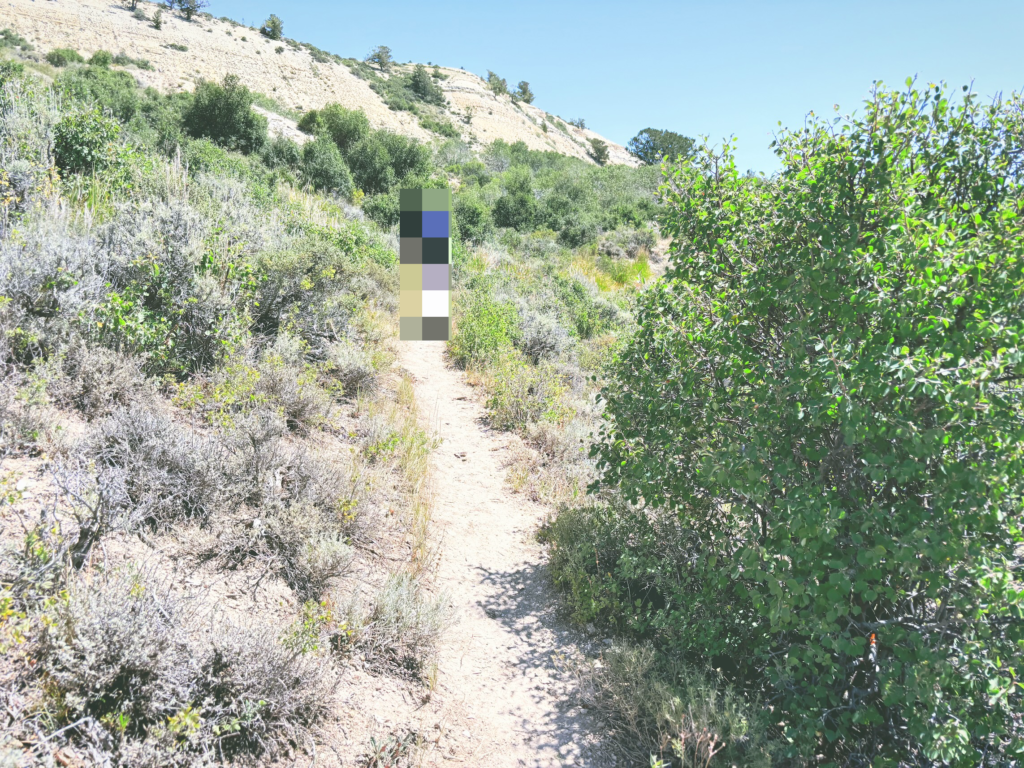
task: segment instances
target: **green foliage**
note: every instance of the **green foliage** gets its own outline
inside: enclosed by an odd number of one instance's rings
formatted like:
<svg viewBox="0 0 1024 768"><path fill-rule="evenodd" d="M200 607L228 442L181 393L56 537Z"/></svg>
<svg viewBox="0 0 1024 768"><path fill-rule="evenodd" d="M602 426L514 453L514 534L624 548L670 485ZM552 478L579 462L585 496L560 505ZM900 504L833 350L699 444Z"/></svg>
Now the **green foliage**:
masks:
<svg viewBox="0 0 1024 768"><path fill-rule="evenodd" d="M426 130L431 131L447 138L460 138L462 133L450 122L446 120L438 120L431 117L424 116L419 119L420 126Z"/></svg>
<svg viewBox="0 0 1024 768"><path fill-rule="evenodd" d="M181 52L186 52L189 50L187 46L183 44L171 43L166 45L167 48L175 50Z"/></svg>
<svg viewBox="0 0 1024 768"><path fill-rule="evenodd" d="M63 175L75 173L90 173L103 170L118 161L121 130L120 125L114 120L104 116L97 111L80 111L65 114L54 128L54 156L57 166Z"/></svg>
<svg viewBox="0 0 1024 768"><path fill-rule="evenodd" d="M704 147L692 161L666 168L664 231L675 239L669 279L639 298L637 331L616 362L613 380L604 391L608 424L595 450L607 485L645 508L608 524L623 529L590 576L598 608L675 653L729 657L734 678L766 693L794 754L821 754L834 764L942 763L953 766L977 766L985 753L1000 765L1019 759L1021 690L1013 665L1024 639L1020 577L1024 420L1022 409L1024 286L1021 261L1020 98L982 106L972 94L957 103L940 86L918 91L909 80L905 93L877 89L861 116L840 125L819 121L779 136L775 148L784 170L772 180L740 175L727 146L720 155ZM650 518L658 508L667 510L659 531Z"/></svg>
<svg viewBox="0 0 1024 768"><path fill-rule="evenodd" d="M646 165L653 165L660 164L663 159L674 161L681 157L688 158L694 153L695 143L693 139L671 131L645 128L630 140L627 145L628 152Z"/></svg>
<svg viewBox="0 0 1024 768"><path fill-rule="evenodd" d="M369 195L385 192L409 175L425 175L430 172L430 150L413 139L381 130L373 132L354 144L347 157L356 186Z"/></svg>
<svg viewBox="0 0 1024 768"><path fill-rule="evenodd" d="M288 169L295 170L299 167L302 157L301 149L296 142L286 137L278 135L265 144L260 154L261 159L267 167L275 170L280 169Z"/></svg>
<svg viewBox="0 0 1024 768"><path fill-rule="evenodd" d="M569 119L568 124L581 129L585 129L586 127L584 118L578 118L574 119Z"/></svg>
<svg viewBox="0 0 1024 768"><path fill-rule="evenodd" d="M409 87L421 100L428 104L443 105L445 100L443 92L440 87L436 84L422 64L417 64L409 78Z"/></svg>
<svg viewBox="0 0 1024 768"><path fill-rule="evenodd" d="M84 59L78 52L73 49L65 48L52 49L47 55L46 53L46 59L48 63L55 67L61 68L73 63L83 63Z"/></svg>
<svg viewBox="0 0 1024 768"><path fill-rule="evenodd" d="M161 30L163 25L163 16L162 9L158 8L154 13L152 20L151 19L153 28L157 30Z"/></svg>
<svg viewBox="0 0 1024 768"><path fill-rule="evenodd" d="M535 97L527 81L520 81L517 87L516 91L512 92L513 101L521 101L528 104L532 104Z"/></svg>
<svg viewBox="0 0 1024 768"><path fill-rule="evenodd" d="M97 50L87 62L92 66L106 68L110 66L114 61L113 54L105 50Z"/></svg>
<svg viewBox="0 0 1024 768"><path fill-rule="evenodd" d="M208 6L208 0L176 0L177 7L187 21L191 21L204 8Z"/></svg>
<svg viewBox="0 0 1024 768"><path fill-rule="evenodd" d="M254 96L234 75L227 75L221 85L208 81L201 81L197 86L191 106L183 117L183 126L188 133L197 138L208 138L225 147L247 153L259 151L267 140L267 118L252 111Z"/></svg>
<svg viewBox="0 0 1024 768"><path fill-rule="evenodd" d="M400 218L400 202L396 189L389 192L375 195L366 200L362 206L365 215L383 229L387 230L398 225Z"/></svg>
<svg viewBox="0 0 1024 768"><path fill-rule="evenodd" d="M14 30L10 28L4 28L0 33L0 49L7 48L18 48L25 52L30 52L35 49L25 38L21 36Z"/></svg>
<svg viewBox="0 0 1024 768"><path fill-rule="evenodd" d="M536 214L536 201L531 194L519 192L503 194L494 205L493 218L496 225L502 227L507 227L522 231L531 230Z"/></svg>
<svg viewBox="0 0 1024 768"><path fill-rule="evenodd" d="M0 61L0 86L16 78L21 78L24 74L25 68L23 63L9 60Z"/></svg>
<svg viewBox="0 0 1024 768"><path fill-rule="evenodd" d="M127 72L109 69L105 66L90 66L83 68L77 68L61 73L56 80L56 86L63 94L84 104L107 110L120 120L126 122L131 120L138 112L140 105L139 90L134 78Z"/></svg>
<svg viewBox="0 0 1024 768"><path fill-rule="evenodd" d="M505 192L495 203L493 215L495 224L501 227L508 227L523 231L527 230L532 226L537 210L537 205L531 185L531 176L525 168L520 167L513 169L506 173L504 180L505 184Z"/></svg>
<svg viewBox="0 0 1024 768"><path fill-rule="evenodd" d="M458 234L464 242L481 244L493 231L494 227L490 209L479 196L471 193L461 192L455 195L454 206L454 218L458 228Z"/></svg>
<svg viewBox="0 0 1024 768"><path fill-rule="evenodd" d="M487 79L488 88L497 96L508 94L507 82L504 78L500 78L497 74L489 70L488 69Z"/></svg>
<svg viewBox="0 0 1024 768"><path fill-rule="evenodd" d="M463 368L479 367L495 362L513 349L518 333L518 318L515 306L511 302L495 300L488 291L476 291L462 297L458 312L457 333L448 346L453 360Z"/></svg>
<svg viewBox="0 0 1024 768"><path fill-rule="evenodd" d="M393 62L391 50L388 46L380 45L375 48L366 56L365 61L378 67L382 73L389 70Z"/></svg>
<svg viewBox="0 0 1024 768"><path fill-rule="evenodd" d="M113 57L113 63L119 66L134 66L144 70L153 70L154 68L152 64L146 59L134 59L130 57L123 51Z"/></svg>
<svg viewBox="0 0 1024 768"><path fill-rule="evenodd" d="M283 34L283 22L277 15L271 14L260 29L260 34L269 39L277 41L281 39Z"/></svg>
<svg viewBox="0 0 1024 768"><path fill-rule="evenodd" d="M609 154L606 142L596 138L589 138L590 147L589 154L598 165L604 165L608 162Z"/></svg>
<svg viewBox="0 0 1024 768"><path fill-rule="evenodd" d="M344 197L350 196L353 190L351 174L340 151L331 139L325 136L320 136L302 146L302 175L316 190L334 193Z"/></svg>
<svg viewBox="0 0 1024 768"><path fill-rule="evenodd" d="M545 360L539 365L532 365L517 354L499 355L489 366L493 380L487 403L489 421L495 428L512 431L522 431L532 424L543 421L561 425L571 414L561 400L567 388L553 365Z"/></svg>
<svg viewBox="0 0 1024 768"><path fill-rule="evenodd" d="M319 110L311 110L303 115L298 124L299 129L306 133L314 135L326 135L331 138L343 154L347 155L354 144L369 135L371 131L369 122L364 112L360 109L354 110L348 109L336 103L329 103Z"/></svg>

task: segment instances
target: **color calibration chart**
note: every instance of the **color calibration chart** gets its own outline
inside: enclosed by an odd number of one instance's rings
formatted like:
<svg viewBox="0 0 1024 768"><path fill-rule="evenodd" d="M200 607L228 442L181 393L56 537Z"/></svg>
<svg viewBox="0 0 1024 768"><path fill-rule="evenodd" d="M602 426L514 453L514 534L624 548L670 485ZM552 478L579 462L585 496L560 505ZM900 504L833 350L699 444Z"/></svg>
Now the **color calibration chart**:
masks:
<svg viewBox="0 0 1024 768"><path fill-rule="evenodd" d="M451 221L452 201L450 189L402 189L400 196L400 340L449 340L450 334L449 300L451 285Z"/></svg>

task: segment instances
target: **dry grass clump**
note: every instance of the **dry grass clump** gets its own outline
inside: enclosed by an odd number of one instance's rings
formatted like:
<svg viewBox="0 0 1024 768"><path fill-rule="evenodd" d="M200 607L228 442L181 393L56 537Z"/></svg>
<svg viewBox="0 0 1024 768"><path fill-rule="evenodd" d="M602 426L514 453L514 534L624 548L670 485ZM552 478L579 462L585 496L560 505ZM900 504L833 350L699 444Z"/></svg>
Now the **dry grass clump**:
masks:
<svg viewBox="0 0 1024 768"><path fill-rule="evenodd" d="M289 650L270 631L223 627L195 631L196 616L188 604L143 573L123 571L91 581L72 579L64 592L33 618L41 628L24 652L34 661L29 675L43 682L33 714L22 722L22 729L41 733L51 731L51 744L66 744L92 764L200 766L227 759L287 754L308 740L310 727L328 715L336 676L330 658Z"/></svg>
<svg viewBox="0 0 1024 768"><path fill-rule="evenodd" d="M232 509L239 503L242 487L246 479L221 440L181 426L159 411L134 406L118 410L98 425L84 453L95 462L100 478L116 478L123 485L126 510L132 526L143 525L162 529L181 520L207 521L216 513Z"/></svg>
<svg viewBox="0 0 1024 768"><path fill-rule="evenodd" d="M404 670L414 674L420 674L432 658L440 636L453 620L453 611L450 599L445 592L433 598L427 594L418 578L408 573L391 574L382 587L373 594L365 606L355 605L350 608L350 626L354 628L354 642L371 664L382 669Z"/></svg>
<svg viewBox="0 0 1024 768"><path fill-rule="evenodd" d="M115 165L80 174L63 167L54 174L50 134L65 110L55 98L0 81L0 367L0 457L17 454L34 476L23 495L14 475L0 477L0 506L28 530L19 550L0 550L0 763L200 767L286 760L313 746L310 728L331 714L336 669L354 633L332 616L333 601L346 602L351 569L381 584L380 559L411 550L410 572L422 576L429 511L424 488L431 442L418 425L410 384L387 379L397 287L393 248L329 200L282 188L249 159L204 144L206 170L157 157L123 125ZM403 672L423 665L450 615L446 600L430 598L412 575L388 581L358 612L361 646L380 668ZM227 624L237 605L217 602L223 582L239 584L243 609L259 605L252 630ZM293 594L303 606L298 617L286 617ZM149 561L146 574L121 564ZM409 520L387 515L408 506Z"/></svg>
<svg viewBox="0 0 1024 768"><path fill-rule="evenodd" d="M55 405L76 410L89 420L105 417L118 408L144 404L152 398L153 393L142 371L141 361L102 347L89 346L83 339L77 338L48 360L40 372L46 383L47 391Z"/></svg>
<svg viewBox="0 0 1024 768"><path fill-rule="evenodd" d="M701 670L678 664L670 664L650 646L616 642L595 661L562 660L580 681L581 698L585 704L598 710L613 727L620 746L634 759L646 763L650 755L658 755L660 760L651 762L663 767L702 768L735 765L770 768L773 748L756 716L755 706L732 690L713 669Z"/></svg>

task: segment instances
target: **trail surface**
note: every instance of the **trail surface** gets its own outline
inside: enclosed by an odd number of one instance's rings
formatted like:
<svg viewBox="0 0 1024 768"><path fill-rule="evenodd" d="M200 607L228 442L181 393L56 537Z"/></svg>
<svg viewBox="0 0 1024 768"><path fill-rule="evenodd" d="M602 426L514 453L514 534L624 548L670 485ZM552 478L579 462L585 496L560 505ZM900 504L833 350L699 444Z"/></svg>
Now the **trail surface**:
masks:
<svg viewBox="0 0 1024 768"><path fill-rule="evenodd" d="M443 441L432 457L434 495L432 525L439 548L438 583L451 594L458 611L458 623L447 633L439 658L438 696L447 720L458 730L458 749L452 754L429 754L426 764L543 768L568 765L603 768L616 762L601 745L594 715L572 703L572 683L553 661L557 654L571 653L584 640L557 615L557 597L546 574L542 550L534 535L546 510L507 489L501 460L512 437L486 428L483 409L459 372L445 365L444 342L402 342L400 363L412 376L420 413Z"/></svg>

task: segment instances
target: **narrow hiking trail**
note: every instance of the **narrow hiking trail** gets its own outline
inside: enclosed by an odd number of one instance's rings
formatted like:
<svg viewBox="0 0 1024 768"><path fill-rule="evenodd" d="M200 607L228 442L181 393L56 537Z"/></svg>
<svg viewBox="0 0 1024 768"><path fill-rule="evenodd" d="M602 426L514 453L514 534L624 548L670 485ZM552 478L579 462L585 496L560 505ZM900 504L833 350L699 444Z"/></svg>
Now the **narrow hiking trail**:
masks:
<svg viewBox="0 0 1024 768"><path fill-rule="evenodd" d="M456 729L458 748L451 754L427 753L424 764L543 768L572 765L601 768L617 762L600 743L599 725L594 715L574 702L572 681L555 664L556 654L570 654L588 641L557 614L557 596L546 573L542 549L534 537L546 509L507 489L502 463L506 448L515 437L490 430L483 421L484 409L460 372L446 366L443 342L403 342L399 362L410 373L424 426L444 440L433 454L432 537L438 552L438 587L449 591L457 610L457 623L447 632L440 648L437 697L443 712Z"/></svg>

